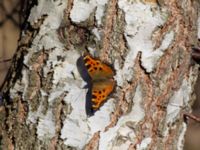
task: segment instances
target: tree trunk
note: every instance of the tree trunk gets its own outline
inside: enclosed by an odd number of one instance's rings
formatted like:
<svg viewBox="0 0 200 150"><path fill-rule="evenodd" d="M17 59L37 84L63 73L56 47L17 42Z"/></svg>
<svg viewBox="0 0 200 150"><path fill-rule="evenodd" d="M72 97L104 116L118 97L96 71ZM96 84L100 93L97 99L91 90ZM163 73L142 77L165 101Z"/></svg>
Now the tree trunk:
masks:
<svg viewBox="0 0 200 150"><path fill-rule="evenodd" d="M184 113L191 111L191 106L194 99L193 92L193 87L197 77L198 67L191 61L191 45L197 44L197 24L199 1L191 0L185 1L171 0L164 2L160 0L144 0L140 2L131 0L111 0L107 1L93 0L86 1L80 0L60 0L56 1L42 0L32 8L26 26L22 33L18 48L5 82L2 87L3 104L0 108L0 117L1 149L36 149L98 149L102 150L121 149L183 149L184 137L187 126L183 117ZM115 89L104 104L91 116L87 116L86 97L89 88L85 88L86 83L79 73L78 68L82 69L77 62L86 50L93 56L97 57L102 62L110 64L115 70L114 79L116 83Z"/></svg>

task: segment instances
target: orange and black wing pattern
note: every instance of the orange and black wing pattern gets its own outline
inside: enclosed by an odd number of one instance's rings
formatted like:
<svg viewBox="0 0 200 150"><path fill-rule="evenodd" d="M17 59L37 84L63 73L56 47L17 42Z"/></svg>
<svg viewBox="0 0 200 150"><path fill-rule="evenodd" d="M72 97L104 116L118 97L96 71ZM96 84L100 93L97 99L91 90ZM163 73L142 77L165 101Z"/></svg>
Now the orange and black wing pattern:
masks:
<svg viewBox="0 0 200 150"><path fill-rule="evenodd" d="M85 55L84 58L85 65L87 69L89 75L92 81L91 80L92 84L91 90L92 96L91 100L92 104L92 109L95 111L99 109L101 105L105 102L110 94L113 90L115 85L115 81L113 80L114 72L112 68L106 64L97 59L94 58L89 55Z"/></svg>

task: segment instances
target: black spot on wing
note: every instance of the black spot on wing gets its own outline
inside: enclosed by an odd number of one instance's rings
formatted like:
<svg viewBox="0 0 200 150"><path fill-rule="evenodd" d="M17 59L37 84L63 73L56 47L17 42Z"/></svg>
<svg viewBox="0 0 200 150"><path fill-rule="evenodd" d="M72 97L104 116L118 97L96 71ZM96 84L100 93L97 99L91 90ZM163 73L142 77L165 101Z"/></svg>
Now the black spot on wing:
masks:
<svg viewBox="0 0 200 150"><path fill-rule="evenodd" d="M86 65L87 69L91 68L91 66L92 65L88 64Z"/></svg>
<svg viewBox="0 0 200 150"><path fill-rule="evenodd" d="M92 98L95 98L93 99L97 98L97 96L93 94L92 93Z"/></svg>

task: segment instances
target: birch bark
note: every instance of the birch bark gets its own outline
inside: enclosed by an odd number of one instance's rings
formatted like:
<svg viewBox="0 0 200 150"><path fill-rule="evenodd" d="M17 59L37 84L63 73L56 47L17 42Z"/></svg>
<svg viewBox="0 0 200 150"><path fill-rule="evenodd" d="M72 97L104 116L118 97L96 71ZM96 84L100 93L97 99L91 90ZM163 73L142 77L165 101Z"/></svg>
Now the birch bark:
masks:
<svg viewBox="0 0 200 150"><path fill-rule="evenodd" d="M191 0L169 0L165 2L160 0L87 0L43 0L34 5L27 21L27 28L23 30L19 45L11 67L2 89L4 105L0 107L0 117L1 149L8 149L89 149L109 150L114 149L160 149L183 149L184 137L187 126L183 118L183 113L191 111L191 106L194 99L193 87L197 77L198 66L192 63L191 56L191 45L197 44L197 25L199 6L199 1ZM116 88L105 104L92 116L87 116L85 108L87 89L83 88L86 84L79 74L77 67L77 61L86 48L92 55L97 56L101 61L109 63L115 68L115 74Z"/></svg>

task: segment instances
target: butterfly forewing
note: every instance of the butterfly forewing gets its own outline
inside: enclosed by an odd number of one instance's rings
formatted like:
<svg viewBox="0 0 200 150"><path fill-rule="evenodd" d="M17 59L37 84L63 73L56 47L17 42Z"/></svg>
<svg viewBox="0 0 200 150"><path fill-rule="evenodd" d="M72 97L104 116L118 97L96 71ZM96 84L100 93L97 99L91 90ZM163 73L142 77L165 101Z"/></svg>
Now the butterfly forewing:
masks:
<svg viewBox="0 0 200 150"><path fill-rule="evenodd" d="M95 59L88 55L84 57L85 65L87 68L89 74L93 81L94 80L105 79L112 78L114 74L113 70L110 67L103 63L98 60Z"/></svg>

